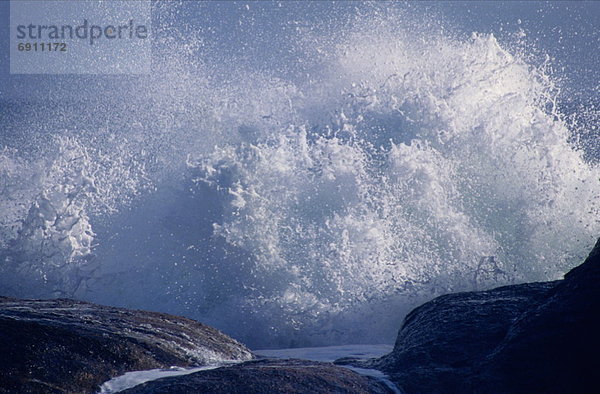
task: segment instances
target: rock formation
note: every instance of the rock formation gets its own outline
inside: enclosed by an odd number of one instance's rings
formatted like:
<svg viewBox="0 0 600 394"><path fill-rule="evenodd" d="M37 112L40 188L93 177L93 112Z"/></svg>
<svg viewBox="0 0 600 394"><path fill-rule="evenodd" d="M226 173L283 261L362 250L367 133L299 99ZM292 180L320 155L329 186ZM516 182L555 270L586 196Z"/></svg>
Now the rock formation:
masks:
<svg viewBox="0 0 600 394"><path fill-rule="evenodd" d="M101 383L129 371L178 366L197 366L227 360L250 360L253 356L246 347L215 329L189 319L165 314L108 307L65 299L49 300L20 300L0 297L0 392L11 393L32 392L36 393L95 392Z"/></svg>
<svg viewBox="0 0 600 394"><path fill-rule="evenodd" d="M379 369L387 373L394 382L407 393L565 393L600 392L600 383L596 377L599 369L600 339L600 239L585 262L565 275L564 280L507 286L480 292L466 292L441 296L417 308L407 315L398 335L393 352L383 357L363 362L349 359L337 360L341 364L351 364Z"/></svg>
<svg viewBox="0 0 600 394"><path fill-rule="evenodd" d="M159 393L180 394L202 393L255 394L268 394L333 393L370 393L374 394L383 393L394 393L385 384L369 377L363 376L346 368L338 367L330 363L288 359L289 360L258 360L182 376L164 378L148 382L122 392L126 394L134 394L138 393L153 394Z"/></svg>

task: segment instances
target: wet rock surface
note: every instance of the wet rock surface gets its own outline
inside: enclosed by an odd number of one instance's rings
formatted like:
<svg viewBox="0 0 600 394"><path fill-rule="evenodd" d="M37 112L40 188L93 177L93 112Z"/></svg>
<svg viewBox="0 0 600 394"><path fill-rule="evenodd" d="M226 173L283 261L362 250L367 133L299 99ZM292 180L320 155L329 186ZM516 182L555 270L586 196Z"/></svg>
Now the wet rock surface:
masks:
<svg viewBox="0 0 600 394"><path fill-rule="evenodd" d="M148 393L182 394L195 393L234 393L245 394L310 393L394 393L387 385L373 378L361 375L351 370L328 363L289 359L285 360L268 360L251 361L239 364L206 371L202 371L187 375L159 379L136 386L122 392L127 394Z"/></svg>
<svg viewBox="0 0 600 394"><path fill-rule="evenodd" d="M600 392L600 383L598 379L600 346L600 239L584 263L567 273L543 302L533 305L515 321L502 341L477 369L475 375L469 384L489 392L513 392L582 393Z"/></svg>
<svg viewBox="0 0 600 394"><path fill-rule="evenodd" d="M36 392L43 393L72 393L95 392L103 382L129 371L178 366L199 366L226 360L250 360L253 356L246 347L215 329L190 319L165 314L102 306L65 299L51 300L24 300L0 297L0 392L9 393Z"/></svg>
<svg viewBox="0 0 600 394"><path fill-rule="evenodd" d="M439 297L413 310L405 319L392 352L383 357L362 362L350 359L340 359L336 363L379 369L386 372L395 383L407 393L522 393L526 392L563 393L600 392L600 384L597 379L600 329L600 239L584 263L567 273L564 280L507 286L487 291L458 293Z"/></svg>

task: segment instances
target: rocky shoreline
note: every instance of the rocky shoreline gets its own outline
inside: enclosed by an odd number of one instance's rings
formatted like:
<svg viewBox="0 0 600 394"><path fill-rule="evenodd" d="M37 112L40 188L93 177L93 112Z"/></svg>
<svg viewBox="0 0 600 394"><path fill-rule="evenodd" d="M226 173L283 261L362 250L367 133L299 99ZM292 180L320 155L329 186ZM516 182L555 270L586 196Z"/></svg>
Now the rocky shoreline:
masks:
<svg viewBox="0 0 600 394"><path fill-rule="evenodd" d="M336 363L378 369L388 374L391 380L407 393L579 393L598 392L600 385L597 376L600 345L600 238L586 260L566 274L563 280L506 286L486 291L457 293L441 296L415 309L406 316L392 352L380 358L364 361L340 358Z"/></svg>
<svg viewBox="0 0 600 394"><path fill-rule="evenodd" d="M381 382L373 378L361 375L346 368L342 368L330 363L292 359L279 360L269 359L261 359L181 376L159 379L144 383L121 392L130 394L153 393L187 394L192 393L234 393L238 394L255 393L288 393L292 394L311 393L356 393L391 394L395 392Z"/></svg>
<svg viewBox="0 0 600 394"><path fill-rule="evenodd" d="M380 381L331 363L289 359L285 360L258 359L248 348L217 330L189 319L165 314L102 306L67 299L47 300L21 300L0 296L0 393L95 393L103 382L131 371L177 366L186 367L231 363L219 368L150 381L123 391L129 393L184 393L207 392L246 393L388 393L393 391ZM415 309L406 316L392 352L380 358L368 360L340 359L335 363L384 371L400 390L407 393L515 393L526 392L565 393L594 392L600 384L596 378L600 348L600 239L584 263L567 273L563 280L507 286L486 291L457 293L441 296Z"/></svg>
<svg viewBox="0 0 600 394"><path fill-rule="evenodd" d="M0 302L0 393L31 392L50 393L95 392L101 383L129 371L177 366L184 367L207 365L212 363L232 360L241 361L253 359L252 353L243 345L215 329L190 319L165 314L102 306L68 299L44 300L23 300L1 297Z"/></svg>

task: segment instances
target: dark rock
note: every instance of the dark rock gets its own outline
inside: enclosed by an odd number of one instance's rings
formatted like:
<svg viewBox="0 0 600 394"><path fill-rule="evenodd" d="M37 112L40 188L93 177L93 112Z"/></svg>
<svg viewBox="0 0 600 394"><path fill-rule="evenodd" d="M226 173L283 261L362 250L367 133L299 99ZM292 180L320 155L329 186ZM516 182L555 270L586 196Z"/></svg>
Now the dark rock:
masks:
<svg viewBox="0 0 600 394"><path fill-rule="evenodd" d="M544 299L557 283L549 282L508 286L481 292L467 292L441 296L417 308L407 315L398 336L393 352L372 363L371 367L387 372L393 380L402 382L402 387L408 392L434 392L437 387L443 388L440 392L458 392L462 390L463 382L475 360L481 360L503 340L513 321L533 303Z"/></svg>
<svg viewBox="0 0 600 394"><path fill-rule="evenodd" d="M557 393L583 393L600 392L600 382L598 378L600 365L600 239L584 263L570 271L543 302L528 309L511 327L503 340L477 370L471 384L486 392L534 392Z"/></svg>
<svg viewBox="0 0 600 394"><path fill-rule="evenodd" d="M592 252L583 264L569 272L562 281L533 283L503 287L487 291L459 293L439 297L415 309L407 316L399 333L393 352L381 358L361 363L355 360L340 360L336 362L379 369L387 373L406 393L541 393L600 392L600 386L596 375L600 367L598 356L600 352L600 239Z"/></svg>
<svg viewBox="0 0 600 394"><path fill-rule="evenodd" d="M11 393L30 392L34 393L95 392L104 381L129 371L178 366L198 366L224 360L247 360L252 358L251 352L244 346L215 329L189 319L165 314L108 307L65 299L53 300L23 300L0 297L0 392Z"/></svg>
<svg viewBox="0 0 600 394"><path fill-rule="evenodd" d="M308 393L393 393L393 391L383 383L372 378L360 375L350 370L327 363L290 359L286 360L257 360L206 371L202 371L187 375L163 378L145 383L123 391L122 393L133 394L137 393L152 394L164 393L168 394L217 393L245 394Z"/></svg>

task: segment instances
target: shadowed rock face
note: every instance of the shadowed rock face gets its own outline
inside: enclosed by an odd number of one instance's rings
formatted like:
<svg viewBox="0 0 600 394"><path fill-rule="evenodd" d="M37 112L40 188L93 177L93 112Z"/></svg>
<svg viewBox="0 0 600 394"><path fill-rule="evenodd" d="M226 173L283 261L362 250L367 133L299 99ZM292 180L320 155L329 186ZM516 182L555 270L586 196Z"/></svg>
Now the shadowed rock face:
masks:
<svg viewBox="0 0 600 394"><path fill-rule="evenodd" d="M129 394L142 393L189 394L194 393L269 394L284 393L288 394L299 393L394 393L386 385L372 378L360 375L350 370L325 363L290 359L292 360L258 360L212 370L198 372L188 375L160 379L142 384L122 392Z"/></svg>
<svg viewBox="0 0 600 394"><path fill-rule="evenodd" d="M504 287L482 292L471 292L452 294L439 297L415 309L407 316L398 336L393 352L374 362L371 366L389 373L394 381L403 383L403 388L408 392L429 392L437 387L442 391L462 391L464 380L471 373L470 369L477 360L483 360L505 337L513 321L533 303L541 301L556 284L552 282Z"/></svg>
<svg viewBox="0 0 600 394"><path fill-rule="evenodd" d="M12 393L27 392L95 392L101 383L128 371L177 366L197 366L227 360L248 360L252 358L251 352L244 346L215 329L189 319L165 314L108 307L70 300L22 300L0 297L0 392Z"/></svg>
<svg viewBox="0 0 600 394"><path fill-rule="evenodd" d="M489 291L459 293L439 297L415 309L407 316L399 333L393 352L381 358L368 361L361 365L386 371L393 381L408 393L506 393L539 392L549 393L600 392L600 385L597 376L599 369L600 339L600 239L586 261L565 275L565 280L500 287ZM339 360L338 363L361 364L352 360Z"/></svg>
<svg viewBox="0 0 600 394"><path fill-rule="evenodd" d="M600 238L589 256L583 264L571 270L544 301L529 308L510 328L504 339L479 367L471 384L487 391L504 389L505 393L521 391L555 393L583 393L600 392L599 374L600 370Z"/></svg>

